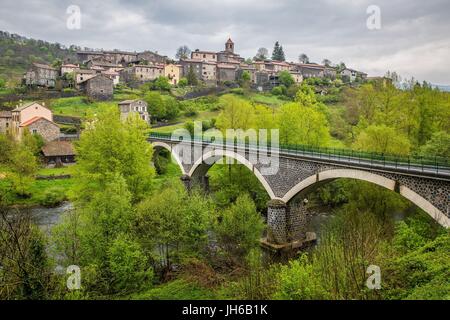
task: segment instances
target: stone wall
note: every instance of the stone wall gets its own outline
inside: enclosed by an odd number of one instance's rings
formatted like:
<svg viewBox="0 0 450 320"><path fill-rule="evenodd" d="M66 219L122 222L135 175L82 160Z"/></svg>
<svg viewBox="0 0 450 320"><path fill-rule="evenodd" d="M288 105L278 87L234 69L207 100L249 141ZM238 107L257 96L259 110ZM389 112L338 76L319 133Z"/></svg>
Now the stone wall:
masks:
<svg viewBox="0 0 450 320"><path fill-rule="evenodd" d="M27 127L31 134L32 133L36 133L42 136L42 137L45 141L46 142L54 141L59 139L60 132L60 128L55 124L45 119L39 119L31 124Z"/></svg>

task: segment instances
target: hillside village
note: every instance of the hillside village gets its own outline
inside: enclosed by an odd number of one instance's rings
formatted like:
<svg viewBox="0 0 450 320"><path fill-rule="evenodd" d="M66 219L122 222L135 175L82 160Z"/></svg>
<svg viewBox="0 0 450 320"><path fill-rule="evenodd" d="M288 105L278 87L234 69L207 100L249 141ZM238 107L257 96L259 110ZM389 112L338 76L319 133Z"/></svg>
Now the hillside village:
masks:
<svg viewBox="0 0 450 320"><path fill-rule="evenodd" d="M335 79L339 76L350 82L367 79L367 73L347 68L340 69L331 66L312 63L300 63L270 60L269 59L248 61L235 52L235 43L228 38L222 51L206 51L197 49L191 53L190 57L183 57L178 61L174 61L165 56L149 51L140 53L119 51L77 51L77 61L64 61L59 68L35 62L23 77L24 84L30 87L42 87L46 88L65 87L72 87L83 92L88 96L98 100L111 100L114 87L120 84L136 87L141 84L152 81L160 77L166 77L172 85L177 86L183 78L193 82L192 78L210 86L225 85L238 81L242 76L244 72L248 74L252 88L262 91L267 91L279 85L279 74L284 71L289 72L296 83L300 83L307 78L324 78Z"/></svg>
<svg viewBox="0 0 450 320"><path fill-rule="evenodd" d="M299 85L306 79L325 79L334 80L339 78L347 83L361 82L367 79L367 74L352 69L312 63L298 63L256 57L251 61L245 59L235 52L235 44L230 38L225 42L223 51L207 51L197 49L175 61L167 57L151 51L136 52L93 50L80 50L76 52L76 59L68 57L57 66L34 62L23 76L23 84L31 92L36 89L53 91L68 89L73 90L93 101L113 101L115 91L119 86L135 88L162 78L172 87L187 86L203 86L208 88L221 87L238 88L241 79L246 78L252 90L266 93L281 85L280 75L288 72L294 85ZM70 141L79 139L79 129L71 135L61 131L61 115L58 115L58 121L54 119L52 110L43 102L31 101L24 103L19 101L12 110L0 110L0 133L9 133L19 138L23 136L25 131L39 135L45 144L41 151L45 163L59 166L64 162L73 162L75 155ZM143 99L129 99L116 102L123 120L133 113L137 113L141 119L150 124L152 116L148 111L148 105ZM81 119L75 119L78 129Z"/></svg>

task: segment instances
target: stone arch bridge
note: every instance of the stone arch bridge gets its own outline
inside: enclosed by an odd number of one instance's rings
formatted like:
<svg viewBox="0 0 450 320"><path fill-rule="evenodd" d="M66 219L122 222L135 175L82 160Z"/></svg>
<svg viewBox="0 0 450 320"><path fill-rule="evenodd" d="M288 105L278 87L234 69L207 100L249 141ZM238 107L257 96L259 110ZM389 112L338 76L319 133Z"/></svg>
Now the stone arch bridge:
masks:
<svg viewBox="0 0 450 320"><path fill-rule="evenodd" d="M306 200L295 207L290 205L294 200L307 194L310 189L318 184L340 178L351 178L370 182L398 193L422 209L444 227L450 227L450 167L449 160L397 158L373 154L365 154L347 150L316 149L296 146L273 149L230 143L216 143L202 139L182 140L163 134L152 133L148 139L155 149L163 148L170 151L174 160L178 163L183 175L181 179L189 189L193 184L199 183L205 187L209 184L207 173L212 164L225 159L233 159L251 170L264 187L271 199L268 204L267 221L268 242L275 245L290 243L305 237L304 225Z"/></svg>

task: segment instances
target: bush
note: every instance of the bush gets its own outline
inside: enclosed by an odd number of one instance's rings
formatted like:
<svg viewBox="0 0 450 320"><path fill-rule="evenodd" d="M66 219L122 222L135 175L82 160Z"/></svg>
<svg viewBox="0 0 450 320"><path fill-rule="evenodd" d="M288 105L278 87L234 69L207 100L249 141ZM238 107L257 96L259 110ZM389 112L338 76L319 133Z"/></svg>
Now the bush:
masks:
<svg viewBox="0 0 450 320"><path fill-rule="evenodd" d="M114 241L108 251L108 257L110 268L113 278L113 283L114 289L118 291L127 290L138 290L142 288L144 283L148 283L152 281L153 277L153 270L148 267L147 259L140 246L137 242L130 240L125 234L120 234Z"/></svg>
<svg viewBox="0 0 450 320"><path fill-rule="evenodd" d="M230 92L234 94L241 95L245 94L244 93L244 92L243 88L233 88L235 89L231 89Z"/></svg>
<svg viewBox="0 0 450 320"><path fill-rule="evenodd" d="M66 195L60 189L54 188L50 188L44 192L43 197L40 201L40 205L47 207L55 207L59 205L66 199Z"/></svg>
<svg viewBox="0 0 450 320"><path fill-rule="evenodd" d="M279 85L281 86L277 86L273 88L272 87L271 93L274 95L280 96L285 94L286 92L286 87L283 85Z"/></svg>
<svg viewBox="0 0 450 320"><path fill-rule="evenodd" d="M187 79L183 77L183 78L180 79L178 83L178 86L182 88L186 87L188 85L188 81Z"/></svg>

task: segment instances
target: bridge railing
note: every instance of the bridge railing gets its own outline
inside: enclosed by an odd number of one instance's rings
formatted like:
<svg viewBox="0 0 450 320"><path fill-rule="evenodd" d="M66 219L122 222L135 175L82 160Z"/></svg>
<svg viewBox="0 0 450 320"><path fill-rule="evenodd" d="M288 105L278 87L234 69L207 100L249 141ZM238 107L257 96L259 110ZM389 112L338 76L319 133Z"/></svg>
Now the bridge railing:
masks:
<svg viewBox="0 0 450 320"><path fill-rule="evenodd" d="M362 163L386 167L399 168L418 171L431 171L437 173L450 171L450 159L442 157L403 156L370 152L366 152L347 149L320 147L292 144L279 146L279 152L287 154L309 156L317 158L353 163ZM190 142L211 144L219 146L227 145L236 146L237 140L229 140L217 141L210 137L202 137L194 136L185 142ZM240 142L239 147L247 149L258 150L266 150L270 152L270 147L251 144L246 141L244 143ZM163 133L159 133L151 132L150 138L162 139L173 141L182 141L182 139L174 139L171 134Z"/></svg>

